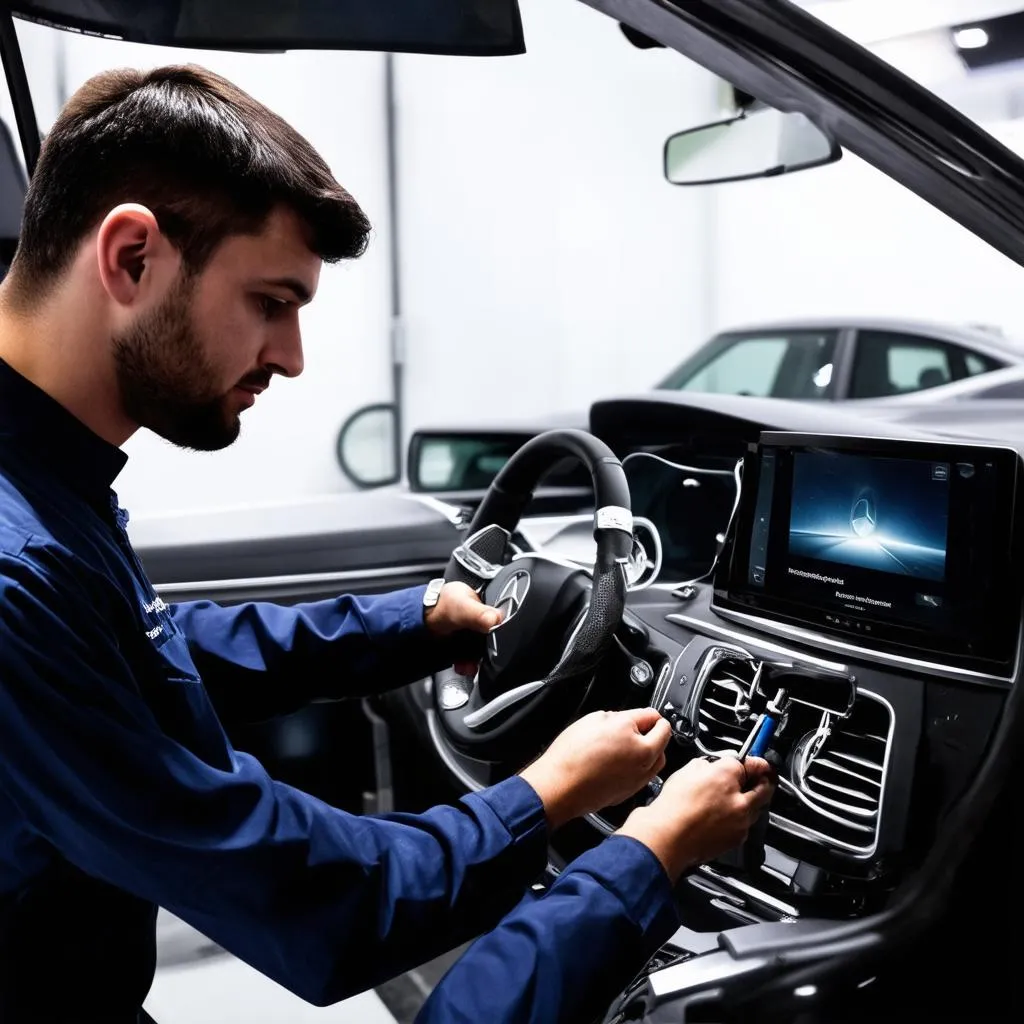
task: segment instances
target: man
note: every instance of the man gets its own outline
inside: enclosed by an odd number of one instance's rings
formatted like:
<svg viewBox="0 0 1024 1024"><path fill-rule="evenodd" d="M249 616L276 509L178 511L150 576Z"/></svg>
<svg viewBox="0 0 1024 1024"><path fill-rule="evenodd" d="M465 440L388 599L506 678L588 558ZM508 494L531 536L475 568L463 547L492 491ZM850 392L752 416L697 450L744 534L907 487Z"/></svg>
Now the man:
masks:
<svg viewBox="0 0 1024 1024"><path fill-rule="evenodd" d="M545 862L546 834L567 820L635 794L663 765L668 726L653 710L589 716L571 726L522 774L461 802L416 816L353 817L269 778L257 761L230 748L217 714L248 705L281 712L317 696L345 697L401 684L468 656L460 638L499 621L469 588L449 584L429 610L420 588L376 598L342 598L290 608L258 603L223 609L206 601L169 607L156 596L127 540L126 517L110 487L126 459L118 448L142 425L180 446L213 451L236 439L240 414L276 376L296 376L303 365L297 310L315 294L321 263L361 254L370 225L312 147L283 121L229 83L201 68L175 68L97 75L72 97L48 135L27 196L19 248L0 293L0 1017L6 1021L136 1021L153 975L155 906L164 906L311 1003L332 1003L490 929L423 1012L430 1020L571 1019L612 994L676 926L670 884L686 868L739 842L771 789L764 762L747 762L753 790L741 793L739 764L698 762L669 779L659 799L630 817L621 833L579 859L541 900L522 899Z"/></svg>

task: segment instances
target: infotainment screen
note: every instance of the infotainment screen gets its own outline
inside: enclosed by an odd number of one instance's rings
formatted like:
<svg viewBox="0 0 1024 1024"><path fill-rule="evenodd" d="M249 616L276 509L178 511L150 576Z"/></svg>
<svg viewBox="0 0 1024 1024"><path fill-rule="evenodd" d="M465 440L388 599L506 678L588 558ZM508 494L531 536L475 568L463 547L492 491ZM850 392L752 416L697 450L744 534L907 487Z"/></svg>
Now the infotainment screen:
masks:
<svg viewBox="0 0 1024 1024"><path fill-rule="evenodd" d="M984 670L1013 663L1019 634L1022 595L1013 523L1019 459L1015 450L991 446L766 433L745 458L743 487L734 531L716 577L715 604L858 639L859 644L942 658L945 663Z"/></svg>

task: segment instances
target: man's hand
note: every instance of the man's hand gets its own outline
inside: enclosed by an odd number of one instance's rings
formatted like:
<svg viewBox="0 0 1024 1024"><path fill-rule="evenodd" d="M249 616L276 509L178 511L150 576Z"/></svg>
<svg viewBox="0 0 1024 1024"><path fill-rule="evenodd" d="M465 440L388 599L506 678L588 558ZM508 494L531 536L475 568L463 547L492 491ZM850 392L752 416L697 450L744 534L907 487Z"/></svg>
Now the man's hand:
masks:
<svg viewBox="0 0 1024 1024"><path fill-rule="evenodd" d="M712 762L699 758L691 761L668 779L659 795L650 805L635 809L618 832L642 842L658 857L673 883L686 871L742 844L757 816L770 799L775 787L774 769L766 760L748 756L742 764L737 758L724 757ZM745 793L742 788L745 782L750 787Z"/></svg>
<svg viewBox="0 0 1024 1024"><path fill-rule="evenodd" d="M444 637L463 631L487 633L501 622L501 614L498 610L483 603L478 594L469 586L460 582L452 581L445 584L440 593L437 603L431 608L426 609L424 616L425 625L435 636ZM475 675L477 665L473 662L461 662L454 666L458 673L468 676Z"/></svg>
<svg viewBox="0 0 1024 1024"><path fill-rule="evenodd" d="M574 818L621 802L636 793L660 771L665 763L664 751L672 732L668 723L653 707L617 712L597 711L586 715L565 729L539 758L521 772L520 776L535 789L543 802L549 827L554 829Z"/></svg>

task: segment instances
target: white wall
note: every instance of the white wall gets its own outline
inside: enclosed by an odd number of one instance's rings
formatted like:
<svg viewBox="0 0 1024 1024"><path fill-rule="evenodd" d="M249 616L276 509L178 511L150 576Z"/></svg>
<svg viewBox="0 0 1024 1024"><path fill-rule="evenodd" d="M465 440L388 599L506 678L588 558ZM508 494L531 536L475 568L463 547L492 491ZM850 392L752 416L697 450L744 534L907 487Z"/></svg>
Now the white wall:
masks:
<svg viewBox="0 0 1024 1024"><path fill-rule="evenodd" d="M193 60L227 76L287 119L317 146L336 175L364 206L376 229L368 255L354 263L324 268L316 301L302 313L306 358L306 372L296 380L278 379L271 391L243 416L241 439L224 451L207 454L184 453L143 430L126 445L131 460L115 485L123 501L135 514L250 503L351 489L334 458L334 440L345 417L360 404L389 399L388 326L388 233L383 131L383 57L378 54L293 52L280 55L230 54L144 46L66 34L67 84L72 91L98 70L119 66L145 67Z"/></svg>
<svg viewBox="0 0 1024 1024"><path fill-rule="evenodd" d="M888 315L997 325L1024 340L1024 270L901 186L848 152L838 164L775 179L718 186L708 192L713 197L716 226L714 307L717 328L770 318L824 315ZM988 126L994 135L1024 154L1024 121Z"/></svg>
<svg viewBox="0 0 1024 1024"><path fill-rule="evenodd" d="M573 0L522 0L528 54L496 61L403 56L397 60L402 269L407 311L408 426L484 422L564 410L584 412L592 399L609 391L646 388L707 336L705 202L698 190L675 189L662 180L662 144L669 133L715 115L717 95L712 77L672 52L635 49L611 20Z"/></svg>

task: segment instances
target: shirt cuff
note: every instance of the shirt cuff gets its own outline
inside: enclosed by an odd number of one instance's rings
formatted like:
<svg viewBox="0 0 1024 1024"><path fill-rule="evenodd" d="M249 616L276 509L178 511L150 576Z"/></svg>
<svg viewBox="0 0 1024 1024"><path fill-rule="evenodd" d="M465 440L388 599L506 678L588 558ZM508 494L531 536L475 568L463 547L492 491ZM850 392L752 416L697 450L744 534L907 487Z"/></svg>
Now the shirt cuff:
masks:
<svg viewBox="0 0 1024 1024"><path fill-rule="evenodd" d="M425 630L424 616L425 612L423 601L427 589L426 585L422 585L396 592L392 595L398 604L398 620L402 632L415 632Z"/></svg>
<svg viewBox="0 0 1024 1024"><path fill-rule="evenodd" d="M467 802L484 804L503 825L516 845L538 845L542 858L546 858L547 827L543 804L535 790L519 776L513 776L497 784L462 798Z"/></svg>
<svg viewBox="0 0 1024 1024"><path fill-rule="evenodd" d="M566 871L585 871L618 898L631 921L647 936L659 943L666 941L678 928L680 921L671 883L659 860L646 846L631 837L614 835L575 859Z"/></svg>

